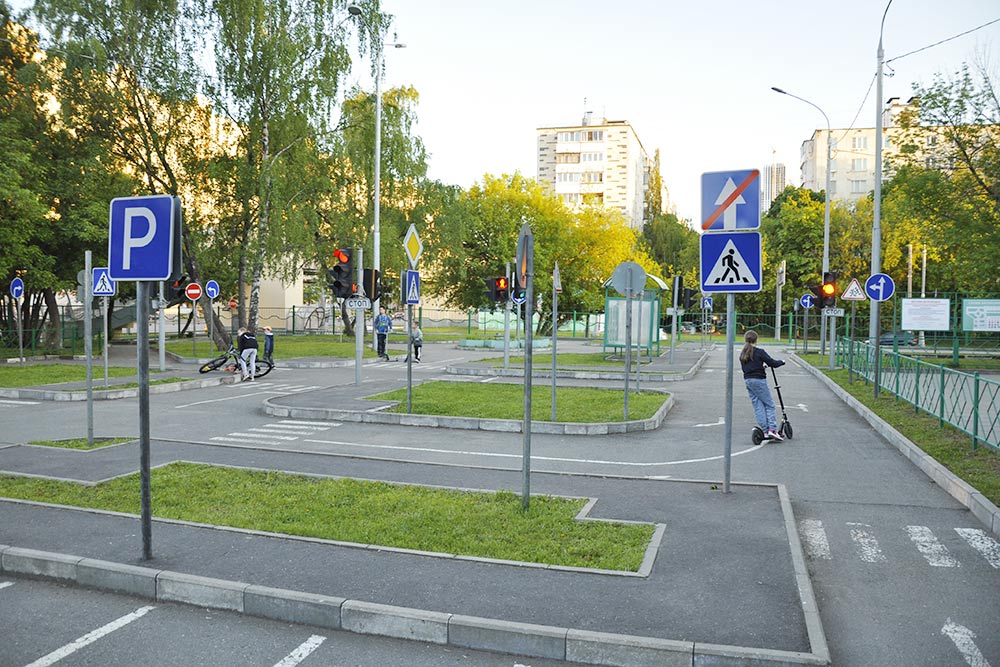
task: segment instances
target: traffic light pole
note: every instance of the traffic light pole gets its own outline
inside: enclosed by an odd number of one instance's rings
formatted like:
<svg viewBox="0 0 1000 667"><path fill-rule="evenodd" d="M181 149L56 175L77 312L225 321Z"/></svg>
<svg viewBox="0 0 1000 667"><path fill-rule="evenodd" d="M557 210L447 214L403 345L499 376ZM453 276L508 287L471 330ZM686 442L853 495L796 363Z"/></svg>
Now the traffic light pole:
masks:
<svg viewBox="0 0 1000 667"><path fill-rule="evenodd" d="M504 340L503 367L505 371L509 368L510 327L511 299L513 292L512 288L513 284L511 277L510 263L508 262L506 266L505 276L507 277L508 285L508 297L505 301L504 306Z"/></svg>
<svg viewBox="0 0 1000 667"><path fill-rule="evenodd" d="M365 317L363 308L357 308L355 311L355 326L354 330L355 336L355 382L356 386L361 386L361 370L364 340ZM356 248L356 264L357 284L362 286L363 274L363 248Z"/></svg>

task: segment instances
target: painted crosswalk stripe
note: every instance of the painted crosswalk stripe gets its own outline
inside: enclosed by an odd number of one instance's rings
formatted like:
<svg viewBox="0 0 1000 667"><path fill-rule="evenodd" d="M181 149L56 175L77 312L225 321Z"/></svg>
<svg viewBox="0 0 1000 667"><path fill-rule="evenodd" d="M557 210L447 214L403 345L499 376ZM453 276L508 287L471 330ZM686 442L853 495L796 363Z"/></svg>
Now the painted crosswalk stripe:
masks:
<svg viewBox="0 0 1000 667"><path fill-rule="evenodd" d="M976 635L969 629L961 625L956 624L949 618L941 630L941 634L948 636L962 655L966 663L971 667L990 667L990 663L984 657L974 642Z"/></svg>
<svg viewBox="0 0 1000 667"><path fill-rule="evenodd" d="M946 547L939 541L928 527L908 525L906 530L911 540L930 565L936 567L959 567L960 563L951 555Z"/></svg>
<svg viewBox="0 0 1000 667"><path fill-rule="evenodd" d="M956 532L971 546L983 556L990 564L994 568L1000 569L1000 544L986 533L984 530L968 528L955 528Z"/></svg>
<svg viewBox="0 0 1000 667"><path fill-rule="evenodd" d="M262 437L255 434L260 433L266 433L268 438L286 441L294 441L298 439L298 436L281 435L267 431L268 430L257 428L248 428L249 433L238 432L230 433L229 436L246 437Z"/></svg>
<svg viewBox="0 0 1000 667"><path fill-rule="evenodd" d="M36 405L40 403L38 401L16 400L12 400L0 399L0 403L6 404L17 405Z"/></svg>
<svg viewBox="0 0 1000 667"><path fill-rule="evenodd" d="M280 423L270 423L262 426L262 428L277 429L282 431L310 433L328 430L329 426L320 427Z"/></svg>
<svg viewBox="0 0 1000 667"><path fill-rule="evenodd" d="M289 420L282 420L280 424L304 425L328 427L335 426L341 426L342 424L338 422L321 422L311 421Z"/></svg>
<svg viewBox="0 0 1000 667"><path fill-rule="evenodd" d="M304 642L287 656L273 667L293 667L300 663L325 641L326 637L318 635L312 635L308 640Z"/></svg>
<svg viewBox="0 0 1000 667"><path fill-rule="evenodd" d="M287 444L280 441L265 438L255 437L252 440L245 437L240 438L224 436L217 436L210 438L210 441L223 442L230 442L248 445L272 445L277 446Z"/></svg>
<svg viewBox="0 0 1000 667"><path fill-rule="evenodd" d="M850 528L851 536L856 545L858 556L865 562L873 563L886 562L887 558L882 552L874 535L868 529L872 528L869 524L849 522L847 524Z"/></svg>
<svg viewBox="0 0 1000 667"><path fill-rule="evenodd" d="M13 585L13 582L0 582L0 589L2 589Z"/></svg>
<svg viewBox="0 0 1000 667"><path fill-rule="evenodd" d="M832 557L830 548L826 533L823 527L822 521L814 519L804 519L799 522L800 532L805 544L806 552L808 557L814 559L831 559Z"/></svg>
<svg viewBox="0 0 1000 667"><path fill-rule="evenodd" d="M55 663L69 655L142 617L154 608L152 605L139 608L135 611L105 625L42 657L25 667L46 667Z"/></svg>

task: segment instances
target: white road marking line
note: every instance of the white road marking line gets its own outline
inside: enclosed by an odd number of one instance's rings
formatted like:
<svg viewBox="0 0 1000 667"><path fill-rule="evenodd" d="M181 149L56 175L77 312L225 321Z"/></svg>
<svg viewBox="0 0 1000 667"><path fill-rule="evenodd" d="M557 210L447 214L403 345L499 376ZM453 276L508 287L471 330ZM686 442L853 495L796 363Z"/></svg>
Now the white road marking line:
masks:
<svg viewBox="0 0 1000 667"><path fill-rule="evenodd" d="M8 587L13 586L13 582L0 582L0 589L2 589Z"/></svg>
<svg viewBox="0 0 1000 667"><path fill-rule="evenodd" d="M822 521L814 519L804 519L799 522L799 532L803 539L808 557L812 559L825 559L830 560L832 556L828 540Z"/></svg>
<svg viewBox="0 0 1000 667"><path fill-rule="evenodd" d="M285 436L259 429L250 428L245 432L234 432L227 434L227 436L249 438L262 438L271 440L288 441L294 441L299 439L298 436ZM261 432L266 434L266 436L259 435L254 432Z"/></svg>
<svg viewBox="0 0 1000 667"><path fill-rule="evenodd" d="M273 667L293 667L301 662L325 641L326 637L318 635L313 635L305 642L304 642L287 656Z"/></svg>
<svg viewBox="0 0 1000 667"><path fill-rule="evenodd" d="M19 405L36 405L40 403L37 401L15 400L0 399L0 403L6 404Z"/></svg>
<svg viewBox="0 0 1000 667"><path fill-rule="evenodd" d="M362 448L378 449L401 450L430 453L456 454L460 455L522 459L523 453L512 454L429 448L408 447L404 446L381 445L312 439L304 439L304 442ZM600 464L626 466L649 466L672 465L722 460L723 455L702 458L673 461L647 462L629 462L592 459L582 459L555 457L548 457L532 455L532 460L593 464ZM764 445L758 445L739 452L734 452L732 456L742 455L760 449Z"/></svg>
<svg viewBox="0 0 1000 667"><path fill-rule="evenodd" d="M966 627L956 624L949 618L941 630L941 634L948 636L953 642L965 660L970 667L990 667L989 663L979 650L974 641L976 635Z"/></svg>
<svg viewBox="0 0 1000 667"><path fill-rule="evenodd" d="M316 421L287 420L281 420L281 424L303 425L327 427L336 426L340 426L343 424L338 422Z"/></svg>
<svg viewBox="0 0 1000 667"><path fill-rule="evenodd" d="M328 430L328 428L302 426L279 424L265 424L260 426L260 429L274 430L277 432L286 433L311 434Z"/></svg>
<svg viewBox="0 0 1000 667"><path fill-rule="evenodd" d="M154 608L152 605L139 608L135 611L105 625L42 657L25 667L46 667L53 664L110 633L125 626L143 616Z"/></svg>
<svg viewBox="0 0 1000 667"><path fill-rule="evenodd" d="M271 445L278 446L288 444L280 441L263 438L256 438L252 439L221 436L217 436L210 438L211 441L228 442L233 442L242 444L265 445Z"/></svg>
<svg viewBox="0 0 1000 667"><path fill-rule="evenodd" d="M697 428L700 427L705 427L723 425L726 423L724 417L720 417L718 421L713 423L694 424L693 427Z"/></svg>
<svg viewBox="0 0 1000 667"><path fill-rule="evenodd" d="M865 562L873 563L886 562L887 559L880 549L877 540L872 533L864 529L870 529L871 525L860 523L848 522L847 525L851 527L850 531L852 539L856 542L858 556Z"/></svg>
<svg viewBox="0 0 1000 667"><path fill-rule="evenodd" d="M500 376L492 376L479 381L482 383L492 382L500 378L498 377Z"/></svg>
<svg viewBox="0 0 1000 667"><path fill-rule="evenodd" d="M907 532L919 551L931 566L938 567L960 567L960 563L951 555L946 547L939 542L931 530L925 526L916 526L910 525L906 527Z"/></svg>
<svg viewBox="0 0 1000 667"><path fill-rule="evenodd" d="M1000 544L986 533L984 530L968 528L955 528L956 532L971 546L981 554L990 564L994 568L1000 569Z"/></svg>
<svg viewBox="0 0 1000 667"><path fill-rule="evenodd" d="M245 394L241 394L237 396L232 396L224 398L205 400L182 405L174 406L176 409L180 409L205 404L234 400L241 400L249 396L276 393L273 391L268 391L256 391L253 393Z"/></svg>

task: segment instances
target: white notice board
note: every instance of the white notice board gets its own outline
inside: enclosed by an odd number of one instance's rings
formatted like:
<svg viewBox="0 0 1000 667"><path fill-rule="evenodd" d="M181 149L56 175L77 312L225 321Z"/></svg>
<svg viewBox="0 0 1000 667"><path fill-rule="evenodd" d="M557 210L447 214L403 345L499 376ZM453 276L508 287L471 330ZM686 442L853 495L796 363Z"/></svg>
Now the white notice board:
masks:
<svg viewBox="0 0 1000 667"><path fill-rule="evenodd" d="M909 331L947 331L951 330L950 313L950 299L920 298L902 298L901 303L901 329Z"/></svg>

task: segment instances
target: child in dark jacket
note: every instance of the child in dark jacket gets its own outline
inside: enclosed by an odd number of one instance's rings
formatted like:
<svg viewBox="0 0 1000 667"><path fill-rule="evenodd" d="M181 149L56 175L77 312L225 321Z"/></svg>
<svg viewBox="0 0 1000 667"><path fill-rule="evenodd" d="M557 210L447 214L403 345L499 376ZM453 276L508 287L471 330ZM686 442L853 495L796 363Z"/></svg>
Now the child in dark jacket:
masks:
<svg viewBox="0 0 1000 667"><path fill-rule="evenodd" d="M776 413L774 404L767 381L765 366L776 368L784 365L784 361L771 358L765 350L756 346L758 336L754 330L748 330L745 335L745 344L740 354L740 360L747 389L758 425L764 432L765 439L780 441L784 439L777 431Z"/></svg>

